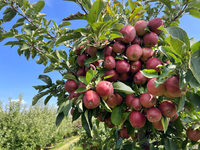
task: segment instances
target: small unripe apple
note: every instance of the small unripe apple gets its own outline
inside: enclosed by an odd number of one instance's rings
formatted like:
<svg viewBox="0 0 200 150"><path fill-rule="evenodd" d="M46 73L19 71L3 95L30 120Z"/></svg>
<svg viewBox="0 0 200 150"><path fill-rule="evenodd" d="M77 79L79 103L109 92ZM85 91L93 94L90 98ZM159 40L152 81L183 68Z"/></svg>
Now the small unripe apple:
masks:
<svg viewBox="0 0 200 150"><path fill-rule="evenodd" d="M136 22L134 28L135 26L136 33L138 36L142 36L146 34L148 31L144 29L147 27L148 23L147 22L143 20L140 20Z"/></svg>
<svg viewBox="0 0 200 150"><path fill-rule="evenodd" d="M123 26L120 30L119 32L123 35L123 38L120 38L121 41L125 43L128 43L133 41L136 35L136 31L134 27L130 25L125 25L127 26Z"/></svg>
<svg viewBox="0 0 200 150"><path fill-rule="evenodd" d="M90 91L86 91L84 96L83 99L83 103L85 107L89 109L93 109L99 106L100 102L100 98L98 94L94 91L92 90L88 90Z"/></svg>
<svg viewBox="0 0 200 150"><path fill-rule="evenodd" d="M150 30L156 33L157 34L159 34L163 31L156 28L159 28L157 27L164 26L164 20L163 20L160 18L154 18L150 20L148 24L150 28Z"/></svg>
<svg viewBox="0 0 200 150"><path fill-rule="evenodd" d="M162 61L160 59L156 58L151 58L147 61L146 66L146 68L149 69L153 69L157 71L158 72L160 72L160 67L157 66L159 65L163 65Z"/></svg>
<svg viewBox="0 0 200 150"><path fill-rule="evenodd" d="M119 60L118 62L117 60L116 66L116 70L117 72L122 74L125 73L129 72L130 70L130 64L125 60Z"/></svg>
<svg viewBox="0 0 200 150"><path fill-rule="evenodd" d="M77 89L77 85L76 81L73 80L69 80L65 82L64 86L65 90L69 93L71 93L75 90Z"/></svg>
<svg viewBox="0 0 200 150"><path fill-rule="evenodd" d="M134 76L133 79L135 84L139 85L143 85L147 80L147 77L144 76L141 72L142 71L138 71Z"/></svg>
<svg viewBox="0 0 200 150"><path fill-rule="evenodd" d="M118 41L113 44L113 49L112 50L116 53L123 53L125 51L125 47L124 43L120 42L122 41Z"/></svg>
<svg viewBox="0 0 200 150"><path fill-rule="evenodd" d="M134 45L129 46L126 51L126 55L129 60L131 61L135 61L139 59L142 55L142 49L138 44L134 44Z"/></svg>
<svg viewBox="0 0 200 150"><path fill-rule="evenodd" d="M158 42L158 35L156 33L152 32L148 33L146 33L143 37L143 42L146 47L154 47Z"/></svg>

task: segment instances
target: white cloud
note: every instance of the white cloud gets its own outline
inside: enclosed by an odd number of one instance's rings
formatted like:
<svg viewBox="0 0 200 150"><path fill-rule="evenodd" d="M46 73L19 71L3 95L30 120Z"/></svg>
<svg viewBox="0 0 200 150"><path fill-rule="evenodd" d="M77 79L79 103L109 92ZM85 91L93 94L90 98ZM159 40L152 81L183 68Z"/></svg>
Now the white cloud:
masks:
<svg viewBox="0 0 200 150"><path fill-rule="evenodd" d="M18 102L19 100L20 99L15 100L15 99L10 100L13 102ZM28 103L22 99L21 103L24 104Z"/></svg>

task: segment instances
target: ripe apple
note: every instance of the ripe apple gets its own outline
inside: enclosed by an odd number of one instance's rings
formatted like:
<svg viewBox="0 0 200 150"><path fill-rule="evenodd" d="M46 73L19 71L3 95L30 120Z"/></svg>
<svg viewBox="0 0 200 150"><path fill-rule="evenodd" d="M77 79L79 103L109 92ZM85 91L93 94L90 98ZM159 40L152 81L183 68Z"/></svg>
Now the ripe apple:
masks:
<svg viewBox="0 0 200 150"><path fill-rule="evenodd" d="M150 20L148 24L151 30L152 31L156 33L157 34L159 34L163 31L156 28L159 28L157 27L164 26L164 20L163 20L160 18L154 18Z"/></svg>
<svg viewBox="0 0 200 150"><path fill-rule="evenodd" d="M81 51L81 49L85 46L83 45L81 46L74 51L75 53L75 54L79 55Z"/></svg>
<svg viewBox="0 0 200 150"><path fill-rule="evenodd" d="M125 139L127 139L131 136L129 134L128 136L127 129L126 127L122 127L120 131L120 136Z"/></svg>
<svg viewBox="0 0 200 150"><path fill-rule="evenodd" d="M177 109L175 105L172 101L166 100L165 100L161 102L159 106L159 108L162 113L165 117L172 118L177 113Z"/></svg>
<svg viewBox="0 0 200 150"><path fill-rule="evenodd" d="M117 72L122 74L125 73L129 72L130 70L130 64L125 60L118 60L116 64L116 70Z"/></svg>
<svg viewBox="0 0 200 150"><path fill-rule="evenodd" d="M111 56L107 56L106 58L105 56L104 64L105 68L109 70L113 70L111 69L115 68L116 64L115 59Z"/></svg>
<svg viewBox="0 0 200 150"><path fill-rule="evenodd" d="M92 57L95 57L96 56L97 48L93 46L89 46L91 47L87 47L85 51Z"/></svg>
<svg viewBox="0 0 200 150"><path fill-rule="evenodd" d="M190 127L186 130L186 134L188 138L188 139L198 142L196 141L200 140L200 130L197 129L195 130Z"/></svg>
<svg viewBox="0 0 200 150"><path fill-rule="evenodd" d="M123 36L123 38L120 38L121 41L125 43L129 43L133 41L136 35L136 31L134 27L130 25L125 25L127 26L123 26L119 31Z"/></svg>
<svg viewBox="0 0 200 150"><path fill-rule="evenodd" d="M147 77L144 76L141 72L142 71L138 71L134 76L133 78L134 82L138 85L142 85L147 81Z"/></svg>
<svg viewBox="0 0 200 150"><path fill-rule="evenodd" d="M130 62L130 72L134 74L140 70L142 66L141 61L139 60L134 61Z"/></svg>
<svg viewBox="0 0 200 150"><path fill-rule="evenodd" d="M133 109L138 111L142 109L142 104L141 106L140 99L138 98L133 98L131 102L131 106Z"/></svg>
<svg viewBox="0 0 200 150"><path fill-rule="evenodd" d="M141 39L139 37L135 37L133 41L132 40L131 45L136 44L140 45L141 43Z"/></svg>
<svg viewBox="0 0 200 150"><path fill-rule="evenodd" d="M127 81L129 77L129 73L125 73L123 74L119 74L118 80L119 79L121 81Z"/></svg>
<svg viewBox="0 0 200 150"><path fill-rule="evenodd" d="M106 116L105 121L108 128L113 128L115 126L112 122L111 120L111 116Z"/></svg>
<svg viewBox="0 0 200 150"><path fill-rule="evenodd" d="M162 124L161 120L157 122L152 122L152 124L154 127L156 129L160 131L164 131L164 128Z"/></svg>
<svg viewBox="0 0 200 150"><path fill-rule="evenodd" d="M129 121L132 126L132 127L136 128L140 128L144 127L144 126L146 122L146 118L144 114L139 112L140 111L132 111L129 116Z"/></svg>
<svg viewBox="0 0 200 150"><path fill-rule="evenodd" d="M67 92L70 93L77 89L77 85L76 81L72 80L69 80L65 82L64 87Z"/></svg>
<svg viewBox="0 0 200 150"><path fill-rule="evenodd" d="M157 87L156 88L154 83L156 79L157 78L153 78L148 81L147 86L148 93L152 94L154 96L159 96L163 95L166 91L165 85L163 84L161 84Z"/></svg>
<svg viewBox="0 0 200 150"><path fill-rule="evenodd" d="M83 102L84 106L88 109L93 109L99 106L100 102L100 98L98 94L96 94L98 93L92 90L88 90L90 91L86 91L83 97Z"/></svg>
<svg viewBox="0 0 200 150"><path fill-rule="evenodd" d="M126 94L125 100L124 100L127 106L130 107L131 107L131 103L134 98L135 98L134 94L128 94L127 96Z"/></svg>
<svg viewBox="0 0 200 150"><path fill-rule="evenodd" d="M126 54L127 58L131 61L135 61L139 59L142 55L142 49L138 44L134 44L130 46L129 46L126 51Z"/></svg>
<svg viewBox="0 0 200 150"><path fill-rule="evenodd" d="M149 108L147 111L147 119L151 122L156 122L160 121L162 117L162 113L161 112L158 108L152 107L153 108Z"/></svg>
<svg viewBox="0 0 200 150"><path fill-rule="evenodd" d="M86 54L82 54L77 57L77 62L80 67L83 67L84 65L84 60L88 58Z"/></svg>
<svg viewBox="0 0 200 150"><path fill-rule="evenodd" d="M72 107L70 112L71 114L71 116L73 116L74 110Z"/></svg>
<svg viewBox="0 0 200 150"><path fill-rule="evenodd" d="M119 79L119 74L116 70L112 69L114 70L107 70L104 75L105 77L108 76L113 75L112 77L105 79L108 81L113 82L117 81L118 77Z"/></svg>
<svg viewBox="0 0 200 150"><path fill-rule="evenodd" d="M157 66L159 65L163 65L161 60L157 58L151 58L147 61L146 66L146 68L149 69L153 69L157 71L158 73L160 71L160 67Z"/></svg>
<svg viewBox="0 0 200 150"><path fill-rule="evenodd" d="M114 93L116 97L117 105L118 106L122 103L123 99L121 95L117 92Z"/></svg>
<svg viewBox="0 0 200 150"><path fill-rule="evenodd" d="M103 122L105 122L105 118L103 119L101 118L102 114L102 112L99 112L98 116L97 117L98 121Z"/></svg>
<svg viewBox="0 0 200 150"><path fill-rule="evenodd" d="M149 108L153 107L157 102L156 98L152 95L148 93L143 93L140 97L140 102L144 107Z"/></svg>
<svg viewBox="0 0 200 150"><path fill-rule="evenodd" d="M117 100L115 94L114 93L106 99L106 102L109 107L114 108L117 104Z"/></svg>
<svg viewBox="0 0 200 150"><path fill-rule="evenodd" d="M158 35L156 33L152 32L148 33L146 33L143 37L143 42L146 47L154 47L158 42Z"/></svg>
<svg viewBox="0 0 200 150"><path fill-rule="evenodd" d="M169 95L173 96L174 97L181 97L186 93L187 89L186 87L182 89L180 89L179 84L179 78L177 76L173 76L169 78L166 82L166 89Z"/></svg>
<svg viewBox="0 0 200 150"><path fill-rule="evenodd" d="M79 69L77 73L78 76L86 76L86 72L85 69Z"/></svg>
<svg viewBox="0 0 200 150"><path fill-rule="evenodd" d="M140 20L136 22L134 28L135 26L136 33L138 36L142 36L146 34L148 31L144 29L147 27L148 23L147 22L143 20Z"/></svg>
<svg viewBox="0 0 200 150"><path fill-rule="evenodd" d="M150 57L152 57L154 52L153 51L151 48L145 47L146 48L142 48L142 57L141 55L140 59L142 62L146 62Z"/></svg>
<svg viewBox="0 0 200 150"><path fill-rule="evenodd" d="M72 98L76 98L73 100L76 101L81 94L82 93L75 93L76 91L75 89L71 94L70 92L70 97Z"/></svg>
<svg viewBox="0 0 200 150"><path fill-rule="evenodd" d="M120 42L122 41L118 41L113 44L113 49L112 50L116 53L123 53L125 51L125 47L124 43Z"/></svg>
<svg viewBox="0 0 200 150"><path fill-rule="evenodd" d="M107 81L101 81L97 84L96 89L97 92L102 98L103 99L105 100L113 94L113 86L111 82Z"/></svg>
<svg viewBox="0 0 200 150"><path fill-rule="evenodd" d="M113 47L109 46L107 46L104 51L104 57L109 56L111 56L113 51L112 52Z"/></svg>

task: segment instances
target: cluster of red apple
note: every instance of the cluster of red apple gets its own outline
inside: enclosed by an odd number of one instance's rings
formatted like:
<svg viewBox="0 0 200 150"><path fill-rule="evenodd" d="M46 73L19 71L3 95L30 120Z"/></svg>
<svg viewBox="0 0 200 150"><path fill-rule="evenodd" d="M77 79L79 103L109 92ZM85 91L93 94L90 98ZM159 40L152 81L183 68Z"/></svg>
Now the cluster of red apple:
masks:
<svg viewBox="0 0 200 150"><path fill-rule="evenodd" d="M157 78L148 78L142 74L141 69L154 69L159 73L161 69L161 66L166 65L162 61L154 56L154 52L152 48L157 44L159 35L162 31L156 28L160 26L164 26L164 21L160 18L154 18L147 23L146 21L142 20L137 21L134 27L130 25L123 26L120 31L123 37L115 39L113 44L108 45L104 50L104 60L100 60L90 64L89 68L84 66L84 62L87 58L96 56L97 48L93 47L87 47L81 55L81 50L84 46L81 47L74 52L78 55L77 62L80 68L77 72L77 76L86 76L86 72L90 69L96 70L96 67L106 68L107 70L102 78L103 80L93 87L83 93L76 93L77 87L87 86L81 82L78 86L75 80L67 80L64 87L69 94L69 99L76 98L81 94L84 94L83 101L84 106L88 109L94 109L100 105L100 99L103 99L111 109L124 103L128 106L125 111L130 110L129 121L133 127L142 128L146 122L146 117L151 122L156 129L163 130L163 127L161 121L162 115L168 118L174 118L169 121L174 121L178 117L176 105L171 100L167 100L167 98L171 98L180 97L184 95L186 91L186 88L180 90L179 85L179 79L176 75L171 77L157 87L155 87L154 82ZM124 97L122 97L118 91L114 91L112 83L118 81L128 81L132 82L138 86L138 87L143 86L147 89L148 93L142 93L137 97L133 94L129 94ZM105 121L109 128L115 127L111 120L109 112L104 119L99 112L98 121ZM165 94L166 100L157 103L157 97ZM152 32L146 30L148 26ZM126 130L125 126L122 130ZM111 77L104 79L107 76Z"/></svg>

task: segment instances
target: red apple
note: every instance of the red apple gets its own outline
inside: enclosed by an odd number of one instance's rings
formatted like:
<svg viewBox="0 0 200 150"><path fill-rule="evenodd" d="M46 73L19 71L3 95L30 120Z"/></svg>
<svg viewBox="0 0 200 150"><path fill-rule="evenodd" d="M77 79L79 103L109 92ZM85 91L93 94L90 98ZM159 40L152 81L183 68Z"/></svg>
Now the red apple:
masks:
<svg viewBox="0 0 200 150"><path fill-rule="evenodd" d="M134 27L130 25L125 25L127 26L124 26L121 28L119 32L123 35L123 38L120 38L121 41L125 43L128 43L133 41L136 35L136 32Z"/></svg>
<svg viewBox="0 0 200 150"><path fill-rule="evenodd" d="M117 100L115 94L113 94L107 98L106 101L107 105L112 108L114 108L117 104Z"/></svg>
<svg viewBox="0 0 200 150"><path fill-rule="evenodd" d="M71 114L71 116L73 116L74 110L72 107L70 112Z"/></svg>
<svg viewBox="0 0 200 150"><path fill-rule="evenodd" d="M97 93L105 100L113 94L113 86L111 82L107 81L101 81L97 84L96 89Z"/></svg>
<svg viewBox="0 0 200 150"><path fill-rule="evenodd" d="M157 71L158 73L160 71L160 67L157 66L159 65L163 65L161 60L157 58L151 58L147 61L146 66L146 68L149 69L153 69Z"/></svg>
<svg viewBox="0 0 200 150"><path fill-rule="evenodd" d="M148 31L144 29L147 27L148 23L147 22L143 20L140 20L136 22L134 28L135 26L136 33L138 36L142 36L146 34Z"/></svg>
<svg viewBox="0 0 200 150"><path fill-rule="evenodd" d="M128 94L127 96L126 94L125 100L124 100L127 106L130 107L131 107L131 103L134 98L135 98L134 94Z"/></svg>
<svg viewBox="0 0 200 150"><path fill-rule="evenodd" d="M154 96L159 96L163 95L166 91L165 85L163 84L161 84L157 87L156 88L154 83L156 79L157 78L153 78L148 81L147 86L148 93L152 94Z"/></svg>
<svg viewBox="0 0 200 150"><path fill-rule="evenodd" d="M134 45L129 46L126 51L126 55L129 60L131 61L135 61L139 59L142 55L142 49L138 44L134 44Z"/></svg>
<svg viewBox="0 0 200 150"><path fill-rule="evenodd" d="M70 93L77 89L77 85L76 81L72 80L69 80L65 82L64 87L67 92Z"/></svg>
<svg viewBox="0 0 200 150"><path fill-rule="evenodd" d="M142 109L142 104L141 106L140 99L138 98L133 98L131 102L131 107L134 107L132 108L138 111Z"/></svg>
<svg viewBox="0 0 200 150"><path fill-rule="evenodd" d="M141 55L140 59L142 62L146 62L150 57L152 57L154 52L153 51L151 48L145 47L146 48L142 48L142 57Z"/></svg>
<svg viewBox="0 0 200 150"><path fill-rule="evenodd" d="M85 107L89 109L93 109L99 106L100 102L100 98L98 94L96 94L98 93L92 90L88 90L90 91L86 91L84 96L83 99L83 103Z"/></svg>
<svg viewBox="0 0 200 150"><path fill-rule="evenodd" d="M92 57L95 57L96 56L97 48L92 46L88 47L87 47L85 51Z"/></svg>
<svg viewBox="0 0 200 150"><path fill-rule="evenodd" d="M122 41L118 41L113 44L113 49L112 50L116 53L123 53L125 51L125 47L124 43L120 42Z"/></svg>
<svg viewBox="0 0 200 150"><path fill-rule="evenodd" d="M143 37L143 42L146 47L154 47L158 42L158 35L156 33L152 32L148 33L146 33Z"/></svg>
<svg viewBox="0 0 200 150"><path fill-rule="evenodd" d="M157 122L152 122L152 124L154 127L156 129L160 131L164 131L164 128L162 124L161 120Z"/></svg>
<svg viewBox="0 0 200 150"><path fill-rule="evenodd" d="M165 117L172 118L177 113L177 109L175 105L172 101L166 100L165 100L161 102L159 106L159 108L162 113Z"/></svg>
<svg viewBox="0 0 200 150"><path fill-rule="evenodd" d="M119 79L121 81L127 81L129 77L129 73L125 73L123 74L119 74L118 80Z"/></svg>
<svg viewBox="0 0 200 150"><path fill-rule="evenodd" d="M120 134L122 138L127 139L131 136L129 134L128 136L127 129L126 127L122 127L121 131L120 129Z"/></svg>
<svg viewBox="0 0 200 150"><path fill-rule="evenodd" d="M104 75L106 77L107 76L114 75L111 77L104 80L106 80L112 82L118 81L116 80L119 78L119 74L116 70L112 69L114 70L107 70Z"/></svg>
<svg viewBox="0 0 200 150"><path fill-rule="evenodd" d="M139 37L135 37L133 41L132 40L131 45L136 44L140 45L141 43L141 39Z"/></svg>
<svg viewBox="0 0 200 150"><path fill-rule="evenodd" d="M135 60L137 61L132 62L134 61L130 62L130 72L134 74L140 70L142 66L141 62L139 61L141 60Z"/></svg>
<svg viewBox="0 0 200 150"><path fill-rule="evenodd" d="M98 116L97 117L98 121L103 122L105 122L105 117L103 120L101 116L102 116L102 112L99 112Z"/></svg>
<svg viewBox="0 0 200 150"><path fill-rule="evenodd" d="M117 102L117 106L118 106L122 103L123 99L121 95L117 92L113 93L115 94Z"/></svg>
<svg viewBox="0 0 200 150"><path fill-rule="evenodd" d="M107 56L106 58L105 56L104 64L105 68L109 70L113 70L111 69L115 68L116 64L115 59L111 56Z"/></svg>
<svg viewBox="0 0 200 150"><path fill-rule="evenodd" d="M105 119L106 124L108 128L112 128L116 125L113 124L111 120L111 116L107 116Z"/></svg>
<svg viewBox="0 0 200 150"><path fill-rule="evenodd" d="M164 20L163 20L160 18L154 18L150 20L148 24L151 30L152 31L156 33L157 34L159 34L163 31L156 28L159 28L157 27L164 26Z"/></svg>
<svg viewBox="0 0 200 150"><path fill-rule="evenodd" d="M138 71L134 76L133 79L135 84L139 85L143 85L147 80L147 77L144 76L141 72L142 71Z"/></svg>
<svg viewBox="0 0 200 150"><path fill-rule="evenodd" d="M114 49L110 46L107 46L105 49L104 53L104 57L109 56L111 56L113 51L111 50Z"/></svg>
<svg viewBox="0 0 200 150"><path fill-rule="evenodd" d="M178 117L178 114L176 112L175 117L174 115L171 119L170 117L170 122L174 122Z"/></svg>
<svg viewBox="0 0 200 150"><path fill-rule="evenodd" d="M83 45L81 46L74 51L75 53L75 54L79 55L81 51L81 49L85 46Z"/></svg>
<svg viewBox="0 0 200 150"><path fill-rule="evenodd" d="M118 62L117 60L116 66L116 70L117 72L122 74L125 73L129 72L130 70L130 64L125 60L119 60Z"/></svg>
<svg viewBox="0 0 200 150"><path fill-rule="evenodd" d="M147 110L147 119L151 122L156 122L160 121L162 117L162 113L161 112L158 108L153 107Z"/></svg>
<svg viewBox="0 0 200 150"><path fill-rule="evenodd" d="M86 54L82 54L77 57L77 62L80 67L83 67L84 65L84 60L88 58Z"/></svg>
<svg viewBox="0 0 200 150"><path fill-rule="evenodd" d="M155 97L152 95L148 93L143 93L140 97L140 102L144 107L149 108L154 107L152 106L156 105L157 101Z"/></svg>
<svg viewBox="0 0 200 150"><path fill-rule="evenodd" d="M198 142L196 141L200 140L200 130L197 129L195 130L190 127L186 130L186 134L188 138L188 139Z"/></svg>
<svg viewBox="0 0 200 150"><path fill-rule="evenodd" d="M86 72L85 69L79 69L77 73L78 76L86 76Z"/></svg>
<svg viewBox="0 0 200 150"><path fill-rule="evenodd" d="M140 111L132 111L129 116L129 121L132 126L132 127L136 128L140 128L144 127L144 126L146 122L146 118L144 114L139 112Z"/></svg>

